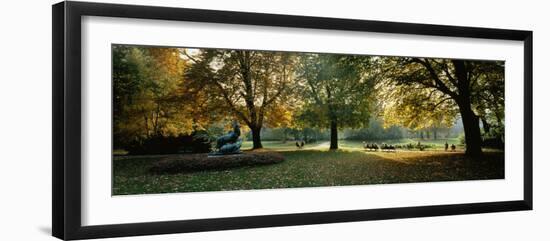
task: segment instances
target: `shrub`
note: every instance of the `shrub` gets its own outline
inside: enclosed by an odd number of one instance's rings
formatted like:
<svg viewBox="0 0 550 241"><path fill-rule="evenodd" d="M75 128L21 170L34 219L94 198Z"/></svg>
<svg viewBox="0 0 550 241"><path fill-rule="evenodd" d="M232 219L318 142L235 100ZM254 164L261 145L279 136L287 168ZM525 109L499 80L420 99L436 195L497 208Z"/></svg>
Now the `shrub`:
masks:
<svg viewBox="0 0 550 241"><path fill-rule="evenodd" d="M483 147L486 147L500 149L504 149L504 143L501 138L484 138L482 144Z"/></svg>
<svg viewBox="0 0 550 241"><path fill-rule="evenodd" d="M127 150L130 155L159 154L193 153L206 153L211 151L211 146L208 138L195 133L190 135L168 136L157 135L149 138L135 141L128 145Z"/></svg>
<svg viewBox="0 0 550 241"><path fill-rule="evenodd" d="M465 136L462 132L461 135L460 133L458 137L460 144L465 145Z"/></svg>
<svg viewBox="0 0 550 241"><path fill-rule="evenodd" d="M241 154L210 156L206 154L187 154L167 157L157 162L151 167L150 171L157 174L172 173L182 173L195 171L214 170L221 170L225 169L245 166L264 165L278 163L284 161L284 157L282 154L274 152L246 152Z"/></svg>

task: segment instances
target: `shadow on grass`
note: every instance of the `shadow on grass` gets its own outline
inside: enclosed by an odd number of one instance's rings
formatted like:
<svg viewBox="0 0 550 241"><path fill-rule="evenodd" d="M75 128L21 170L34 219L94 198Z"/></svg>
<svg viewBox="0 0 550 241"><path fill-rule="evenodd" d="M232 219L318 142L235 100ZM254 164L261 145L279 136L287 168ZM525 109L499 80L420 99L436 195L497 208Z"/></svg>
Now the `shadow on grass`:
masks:
<svg viewBox="0 0 550 241"><path fill-rule="evenodd" d="M303 150L281 151L286 160L282 162L268 165L240 167L224 170L206 170L187 173L178 173L158 175L151 174L148 170L160 157L136 157L114 160L114 174L113 191L114 195L133 194L187 192L219 191L309 187L358 185L447 181L499 179L504 178L504 152L485 153L481 158L470 158L459 152L452 153L438 152L399 152L393 153L350 150ZM255 150L250 152L264 152L269 150Z"/></svg>

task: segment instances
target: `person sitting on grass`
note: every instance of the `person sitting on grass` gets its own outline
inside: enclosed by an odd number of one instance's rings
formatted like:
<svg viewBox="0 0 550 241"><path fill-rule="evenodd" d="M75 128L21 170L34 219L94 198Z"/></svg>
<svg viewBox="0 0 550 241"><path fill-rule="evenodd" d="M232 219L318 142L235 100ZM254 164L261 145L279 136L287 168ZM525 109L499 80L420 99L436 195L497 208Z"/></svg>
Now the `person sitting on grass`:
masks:
<svg viewBox="0 0 550 241"><path fill-rule="evenodd" d="M297 142L295 144L298 149L302 149L304 147L305 143L305 141L303 140L299 141L295 141Z"/></svg>
<svg viewBox="0 0 550 241"><path fill-rule="evenodd" d="M421 151L423 151L424 150L426 146L421 144L420 141L417 143L417 148Z"/></svg>
<svg viewBox="0 0 550 241"><path fill-rule="evenodd" d="M451 150L453 153L456 149L456 147L453 143L451 146Z"/></svg>

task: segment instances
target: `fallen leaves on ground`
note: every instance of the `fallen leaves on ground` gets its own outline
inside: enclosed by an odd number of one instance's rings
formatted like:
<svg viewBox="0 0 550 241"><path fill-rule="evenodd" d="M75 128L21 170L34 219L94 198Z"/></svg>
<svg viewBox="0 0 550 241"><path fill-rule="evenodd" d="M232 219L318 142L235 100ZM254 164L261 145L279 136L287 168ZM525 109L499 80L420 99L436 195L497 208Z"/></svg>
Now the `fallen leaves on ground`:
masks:
<svg viewBox="0 0 550 241"><path fill-rule="evenodd" d="M504 152L488 152L477 158L470 158L459 152L399 152L391 153L356 151L338 151L300 150L294 151L279 152L286 157L284 162L262 166L251 166L241 167L224 170L208 170L185 173L155 175L148 171L159 158L165 158L157 156L143 156L114 158L114 178L113 191L114 195L131 194L162 193L179 192L195 192L233 190L287 188L378 184L448 181L498 179L504 178Z"/></svg>

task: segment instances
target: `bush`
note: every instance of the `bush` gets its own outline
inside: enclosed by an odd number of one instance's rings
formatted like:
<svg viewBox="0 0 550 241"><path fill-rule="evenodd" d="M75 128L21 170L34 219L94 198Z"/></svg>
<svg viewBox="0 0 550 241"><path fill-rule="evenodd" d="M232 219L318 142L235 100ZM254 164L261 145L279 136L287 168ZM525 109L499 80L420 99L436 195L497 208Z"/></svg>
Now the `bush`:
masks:
<svg viewBox="0 0 550 241"><path fill-rule="evenodd" d="M482 145L485 147L500 149L504 149L504 126L494 126L490 131L489 133L483 133L482 137L483 141Z"/></svg>
<svg viewBox="0 0 550 241"><path fill-rule="evenodd" d="M499 149L504 149L504 143L502 140L502 138L497 137L483 136L482 139L482 147L492 148ZM465 145L465 138L464 134L460 134L459 137L460 144Z"/></svg>
<svg viewBox="0 0 550 241"><path fill-rule="evenodd" d="M484 138L482 144L483 147L486 147L498 149L504 149L504 143L501 138Z"/></svg>
<svg viewBox="0 0 550 241"><path fill-rule="evenodd" d="M461 135L460 133L458 137L460 144L465 145L465 136L462 132Z"/></svg>
<svg viewBox="0 0 550 241"><path fill-rule="evenodd" d="M168 136L164 136L160 135L137 141L132 142L126 149L127 149L129 155L159 154L193 153L207 153L211 151L210 140L202 135L195 133L190 135Z"/></svg>
<svg viewBox="0 0 550 241"><path fill-rule="evenodd" d="M264 165L278 163L284 161L284 157L282 154L274 152L246 152L242 154L211 156L204 154L194 154L173 156L167 157L157 162L151 167L150 171L157 174L174 173L182 173L195 171L214 170L221 170L225 169L245 166Z"/></svg>

